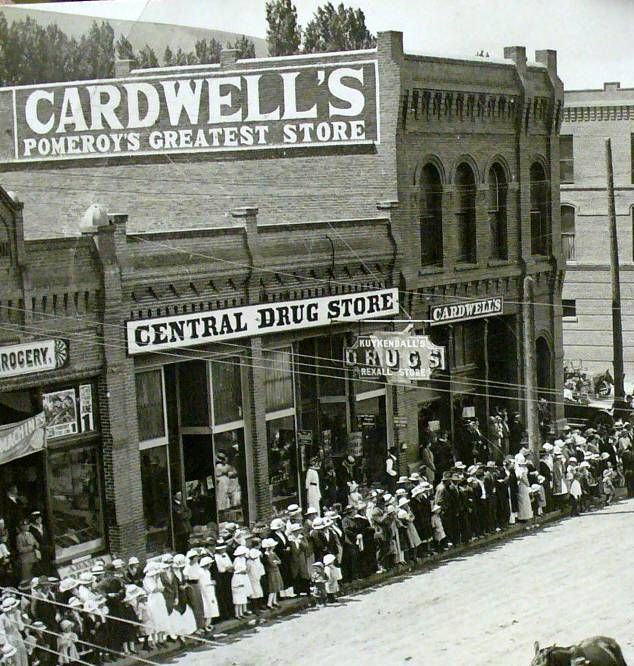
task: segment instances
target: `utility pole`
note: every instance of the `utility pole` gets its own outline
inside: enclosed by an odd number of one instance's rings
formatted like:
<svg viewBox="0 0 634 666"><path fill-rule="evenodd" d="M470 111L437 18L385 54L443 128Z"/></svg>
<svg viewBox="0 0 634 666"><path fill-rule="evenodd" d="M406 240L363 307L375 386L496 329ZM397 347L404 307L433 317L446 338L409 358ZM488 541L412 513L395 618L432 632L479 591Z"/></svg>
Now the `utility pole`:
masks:
<svg viewBox="0 0 634 666"><path fill-rule="evenodd" d="M612 308L613 365L614 375L614 401L623 401L625 396L624 383L623 340L622 325L618 246L614 191L614 182L611 143L610 137L605 139L606 159L608 206L610 246L611 284Z"/></svg>
<svg viewBox="0 0 634 666"><path fill-rule="evenodd" d="M526 428L528 433L529 445L533 458L534 463L538 465L540 449L542 444L539 426L536 365L535 327L534 304L534 282L531 276L524 277L523 328L523 344L524 348L526 412L527 420Z"/></svg>

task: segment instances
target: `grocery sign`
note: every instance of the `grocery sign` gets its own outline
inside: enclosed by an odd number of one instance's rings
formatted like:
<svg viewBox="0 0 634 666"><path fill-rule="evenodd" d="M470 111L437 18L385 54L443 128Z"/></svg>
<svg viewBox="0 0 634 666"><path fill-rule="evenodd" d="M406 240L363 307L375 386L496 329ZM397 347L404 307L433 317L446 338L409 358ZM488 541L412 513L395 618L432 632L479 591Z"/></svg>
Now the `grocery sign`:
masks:
<svg viewBox="0 0 634 666"><path fill-rule="evenodd" d="M153 75L108 80L28 86L0 89L0 115L5 117L11 108L13 117L6 124L6 134L0 138L0 162L56 161L89 158L144 156L153 154L213 152L379 143L377 61L362 61L226 71L211 66L206 72Z"/></svg>

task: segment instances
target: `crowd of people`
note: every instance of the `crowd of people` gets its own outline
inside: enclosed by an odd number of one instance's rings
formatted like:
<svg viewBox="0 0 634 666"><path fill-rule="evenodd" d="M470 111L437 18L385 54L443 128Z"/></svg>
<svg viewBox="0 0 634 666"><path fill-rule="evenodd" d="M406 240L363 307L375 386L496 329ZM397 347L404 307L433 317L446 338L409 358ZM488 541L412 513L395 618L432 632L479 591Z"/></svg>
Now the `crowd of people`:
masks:
<svg viewBox="0 0 634 666"><path fill-rule="evenodd" d="M461 460L452 457L453 448L442 434L424 443L419 470L401 476L395 450L390 451L385 462L385 483L367 486L356 477L358 468L353 457L344 458L340 475L344 490L331 498L312 496L313 504L304 509L292 503L267 523L247 527L229 522L190 531L184 553L165 553L141 563L138 558L94 560L90 569L61 578L42 571L37 559L28 566L17 566L12 580L2 580L0 608L0 663L9 666L53 666L57 664L99 664L175 642L205 641L212 637L216 623L232 618L247 618L277 607L287 599L305 595L316 605L333 602L360 579L424 561L435 553L449 550L522 522L528 530L542 513L559 508L573 515L614 501L617 486L626 485L629 496L634 496L634 434L630 425L617 422L613 429L564 430L545 439L537 461L526 447L502 456L496 444L479 441L471 450L461 447ZM5 529L2 546L10 559L12 545L27 528L23 520L12 539ZM319 480L319 459L310 463Z"/></svg>

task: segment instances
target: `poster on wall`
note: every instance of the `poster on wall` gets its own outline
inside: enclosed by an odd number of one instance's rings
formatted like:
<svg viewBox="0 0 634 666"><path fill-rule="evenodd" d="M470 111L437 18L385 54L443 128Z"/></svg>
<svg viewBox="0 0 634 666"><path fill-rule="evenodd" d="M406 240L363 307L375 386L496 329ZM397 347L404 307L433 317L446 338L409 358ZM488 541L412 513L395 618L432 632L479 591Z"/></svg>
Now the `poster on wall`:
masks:
<svg viewBox="0 0 634 666"><path fill-rule="evenodd" d="M79 402L81 431L84 432L90 432L94 430L94 420L92 394L92 386L88 384L79 386Z"/></svg>
<svg viewBox="0 0 634 666"><path fill-rule="evenodd" d="M43 395L43 404L46 420L46 435L48 439L77 434L78 430L77 408L74 389L67 389L65 390L49 393Z"/></svg>

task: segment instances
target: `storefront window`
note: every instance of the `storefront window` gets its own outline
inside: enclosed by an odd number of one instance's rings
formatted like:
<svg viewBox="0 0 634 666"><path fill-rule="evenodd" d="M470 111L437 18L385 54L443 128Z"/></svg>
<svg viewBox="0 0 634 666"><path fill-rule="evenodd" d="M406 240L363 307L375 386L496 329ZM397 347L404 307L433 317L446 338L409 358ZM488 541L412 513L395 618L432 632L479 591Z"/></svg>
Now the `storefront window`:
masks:
<svg viewBox="0 0 634 666"><path fill-rule="evenodd" d="M71 558L101 548L103 544L103 527L98 452L95 446L85 446L65 451L50 451L49 456L49 485L56 559Z"/></svg>
<svg viewBox="0 0 634 666"><path fill-rule="evenodd" d="M216 494L216 499L219 522L244 522L248 520L248 499L245 456L244 447L244 432L241 428L220 433L214 435Z"/></svg>
<svg viewBox="0 0 634 666"><path fill-rule="evenodd" d="M267 421L268 460L270 485L273 504L276 509L282 509L292 503L299 503L298 479L298 462L295 431L294 416L288 416Z"/></svg>
<svg viewBox="0 0 634 666"><path fill-rule="evenodd" d="M193 427L207 426L209 425L207 361L189 361L179 364L179 385L181 397L181 426L186 427Z"/></svg>
<svg viewBox="0 0 634 666"><path fill-rule="evenodd" d="M140 451L143 505L146 530L146 549L149 554L162 553L171 543L169 509L170 496L169 487L169 474L167 462L167 446L160 446Z"/></svg>
<svg viewBox="0 0 634 666"><path fill-rule="evenodd" d="M139 440L143 441L161 438L166 436L165 427L162 374L162 369L157 369L136 373L137 414L139 433Z"/></svg>
<svg viewBox="0 0 634 666"><path fill-rule="evenodd" d="M266 411L271 412L293 407L294 403L293 394L293 386L291 356L291 350L272 350L264 353L265 373Z"/></svg>
<svg viewBox="0 0 634 666"><path fill-rule="evenodd" d="M230 357L212 363L212 375L214 418L214 425L230 423L242 419L241 367L239 357Z"/></svg>

